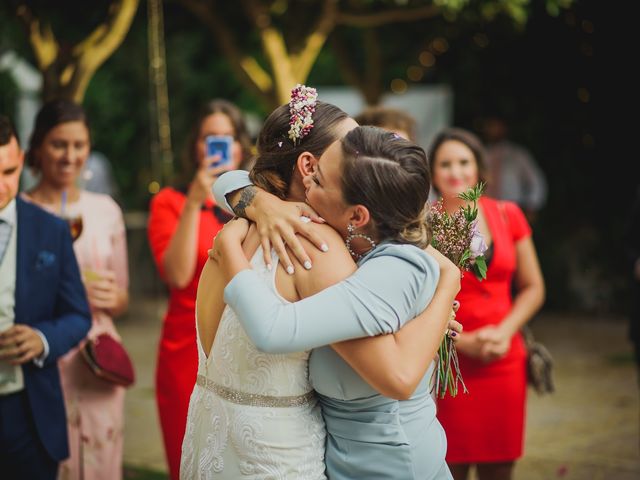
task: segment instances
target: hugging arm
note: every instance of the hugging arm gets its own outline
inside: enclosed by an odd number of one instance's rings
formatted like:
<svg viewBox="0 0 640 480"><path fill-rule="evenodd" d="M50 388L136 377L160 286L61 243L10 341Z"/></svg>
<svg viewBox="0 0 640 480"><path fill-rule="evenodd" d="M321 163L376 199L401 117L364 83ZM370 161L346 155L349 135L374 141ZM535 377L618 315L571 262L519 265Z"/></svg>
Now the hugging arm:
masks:
<svg viewBox="0 0 640 480"><path fill-rule="evenodd" d="M302 245L297 234L310 240L315 247L323 251L327 248L326 241L309 225L300 220L300 216L306 216L315 222L322 223L323 221L308 205L302 202L287 202L253 185L246 171L238 170L223 174L213 186L213 191L216 203L235 215L255 222L261 241L265 263L270 266L271 262L270 254L272 245L285 267L295 267L285 246L289 247L302 266L307 262L313 263L310 257L312 246L305 249Z"/></svg>
<svg viewBox="0 0 640 480"><path fill-rule="evenodd" d="M406 261L391 257L370 260L354 275L341 284L348 284L360 275L373 275L373 280L365 294L356 293L358 282L349 290L331 287L353 273L355 267L336 232L326 227L323 233L329 242L330 250L312 271L299 270L295 277L297 289L301 296L311 298L286 306L278 301L272 301L259 290L261 282L253 282L250 276L237 284L236 292L252 292L252 295L240 295L232 305L249 335L259 349L277 353L322 345L330 339L346 335L364 337L331 345L367 383L384 395L399 399L410 397L431 363L442 338L453 300L460 287L460 274L457 268L436 251L432 253L440 268L441 281L429 306L421 315L393 335L377 335L395 330L403 322L398 318L387 324L374 324L386 316L379 304L381 298L393 296L393 290L410 296L411 286L420 288L422 284L375 282L383 270L387 279L394 279L397 272L402 277L410 276L410 268ZM247 268L249 263L237 251L234 268ZM433 267L421 281L437 282L438 270ZM227 251L220 256L229 262L231 252ZM333 290L341 296L326 295ZM387 308L385 313L393 318L393 313ZM355 294L356 304L350 296ZM311 305L306 311L305 304Z"/></svg>
<svg viewBox="0 0 640 480"><path fill-rule="evenodd" d="M418 266L405 259L390 255L380 255L367 261L350 277L312 296L291 304L283 304L275 294L247 266L237 273L229 263L240 255L224 248L221 253L221 261L227 274L233 278L225 289L225 300L235 311L246 332L258 349L271 353L283 353L303 351L345 340L388 333L398 330L405 321L414 316L415 303L425 281L437 281L438 273L437 268L426 264Z"/></svg>
<svg viewBox="0 0 640 480"><path fill-rule="evenodd" d="M460 271L456 266L433 248L429 247L429 252L440 267L440 278L434 296L425 311L394 334L360 338L332 344L332 348L373 388L383 395L401 400L410 398L427 371L442 340L447 322L452 316L452 304L460 288ZM338 245L331 243L329 253L323 255L322 261L316 263L316 267L311 272L303 271L296 275L296 288L302 297L312 296L351 275L355 269L355 265L342 244L342 239L332 231L333 235L338 237ZM325 237L332 240L332 235L327 231ZM305 247L307 240L301 239Z"/></svg>
<svg viewBox="0 0 640 480"><path fill-rule="evenodd" d="M333 349L370 385L383 395L400 400L404 400L410 398L433 360L442 339L448 321L452 316L451 306L460 288L460 271L454 264L445 259L440 264L440 277L435 294L426 309L417 317L410 321L394 334L351 340L333 344Z"/></svg>
<svg viewBox="0 0 640 480"><path fill-rule="evenodd" d="M244 188L253 185L249 177L249 172L242 170L237 170L221 175L214 184L212 189L215 199L217 205L225 209L231 214L236 214L231 205L236 205L239 201Z"/></svg>

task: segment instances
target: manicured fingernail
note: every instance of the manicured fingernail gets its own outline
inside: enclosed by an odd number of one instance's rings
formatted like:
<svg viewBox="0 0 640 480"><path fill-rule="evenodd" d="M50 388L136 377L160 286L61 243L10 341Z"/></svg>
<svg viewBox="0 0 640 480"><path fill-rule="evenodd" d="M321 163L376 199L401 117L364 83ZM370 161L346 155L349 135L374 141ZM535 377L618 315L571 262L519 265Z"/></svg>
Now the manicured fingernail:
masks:
<svg viewBox="0 0 640 480"><path fill-rule="evenodd" d="M460 302L456 300L454 300L453 305L455 306L459 306L460 304Z"/></svg>
<svg viewBox="0 0 640 480"><path fill-rule="evenodd" d="M286 270L288 274L292 275L294 273L294 269L293 266L289 265L291 266L287 266Z"/></svg>
<svg viewBox="0 0 640 480"><path fill-rule="evenodd" d="M458 335L457 334L455 331L452 331L450 335L452 336L450 337L454 337Z"/></svg>
<svg viewBox="0 0 640 480"><path fill-rule="evenodd" d="M272 264L268 263L266 266L269 272L270 271L272 270Z"/></svg>
<svg viewBox="0 0 640 480"><path fill-rule="evenodd" d="M304 267L305 269L310 270L312 266L311 262L307 260L307 261L304 262Z"/></svg>
<svg viewBox="0 0 640 480"><path fill-rule="evenodd" d="M327 252L329 250L328 245L323 243L320 248L323 252Z"/></svg>
<svg viewBox="0 0 640 480"><path fill-rule="evenodd" d="M322 222L322 223L326 223L326 220L324 218L320 217L318 217L318 220Z"/></svg>

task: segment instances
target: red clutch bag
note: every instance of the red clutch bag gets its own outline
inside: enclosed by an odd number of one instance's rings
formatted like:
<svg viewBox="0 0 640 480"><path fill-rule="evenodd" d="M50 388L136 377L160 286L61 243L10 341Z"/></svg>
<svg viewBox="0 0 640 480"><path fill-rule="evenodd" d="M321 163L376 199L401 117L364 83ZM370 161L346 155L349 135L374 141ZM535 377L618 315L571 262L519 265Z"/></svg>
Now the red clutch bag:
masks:
<svg viewBox="0 0 640 480"><path fill-rule="evenodd" d="M106 333L102 333L97 338L88 340L82 350L82 354L87 364L94 374L104 380L119 385L127 387L134 383L135 377L133 366L130 358L122 344Z"/></svg>

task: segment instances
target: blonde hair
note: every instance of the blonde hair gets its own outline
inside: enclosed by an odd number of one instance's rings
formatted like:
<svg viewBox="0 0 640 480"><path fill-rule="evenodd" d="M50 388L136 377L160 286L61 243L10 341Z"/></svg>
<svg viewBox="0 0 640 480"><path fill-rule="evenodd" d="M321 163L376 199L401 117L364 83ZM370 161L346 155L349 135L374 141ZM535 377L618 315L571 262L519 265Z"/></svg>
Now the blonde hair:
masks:
<svg viewBox="0 0 640 480"><path fill-rule="evenodd" d="M429 204L425 204L424 208L417 217L413 221L408 223L398 234L398 238L403 243L407 243L415 245L421 248L426 248L431 243L432 231L428 221Z"/></svg>

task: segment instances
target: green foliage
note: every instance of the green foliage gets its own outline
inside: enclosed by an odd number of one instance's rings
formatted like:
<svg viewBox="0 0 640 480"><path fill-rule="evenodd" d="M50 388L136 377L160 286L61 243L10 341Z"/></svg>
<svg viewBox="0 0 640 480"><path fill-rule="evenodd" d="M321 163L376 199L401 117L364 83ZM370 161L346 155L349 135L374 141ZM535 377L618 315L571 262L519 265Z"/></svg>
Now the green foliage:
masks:
<svg viewBox="0 0 640 480"><path fill-rule="evenodd" d="M437 398L444 399L447 393L452 397L457 396L458 392L459 384L461 384L463 389L463 393L468 393L467 389L460 370L456 347L454 341L446 334L441 343L437 353L436 365L432 374L431 383L432 391Z"/></svg>
<svg viewBox="0 0 640 480"><path fill-rule="evenodd" d="M464 217L469 224L475 220L476 220L478 212L477 204L484 190L486 184L484 182L480 182L466 191L459 194L459 198L471 203L463 208Z"/></svg>
<svg viewBox="0 0 640 480"><path fill-rule="evenodd" d="M487 271L487 267L486 260L484 256L477 257L472 265L472 271L477 278L486 278Z"/></svg>
<svg viewBox="0 0 640 480"><path fill-rule="evenodd" d="M561 12L561 10L565 10L570 8L575 1L576 0L546 0L545 4L547 13L552 16L557 17Z"/></svg>
<svg viewBox="0 0 640 480"><path fill-rule="evenodd" d="M17 101L18 90L17 87L8 73L4 72L0 72L0 114L7 115L12 118L14 117L15 106Z"/></svg>

